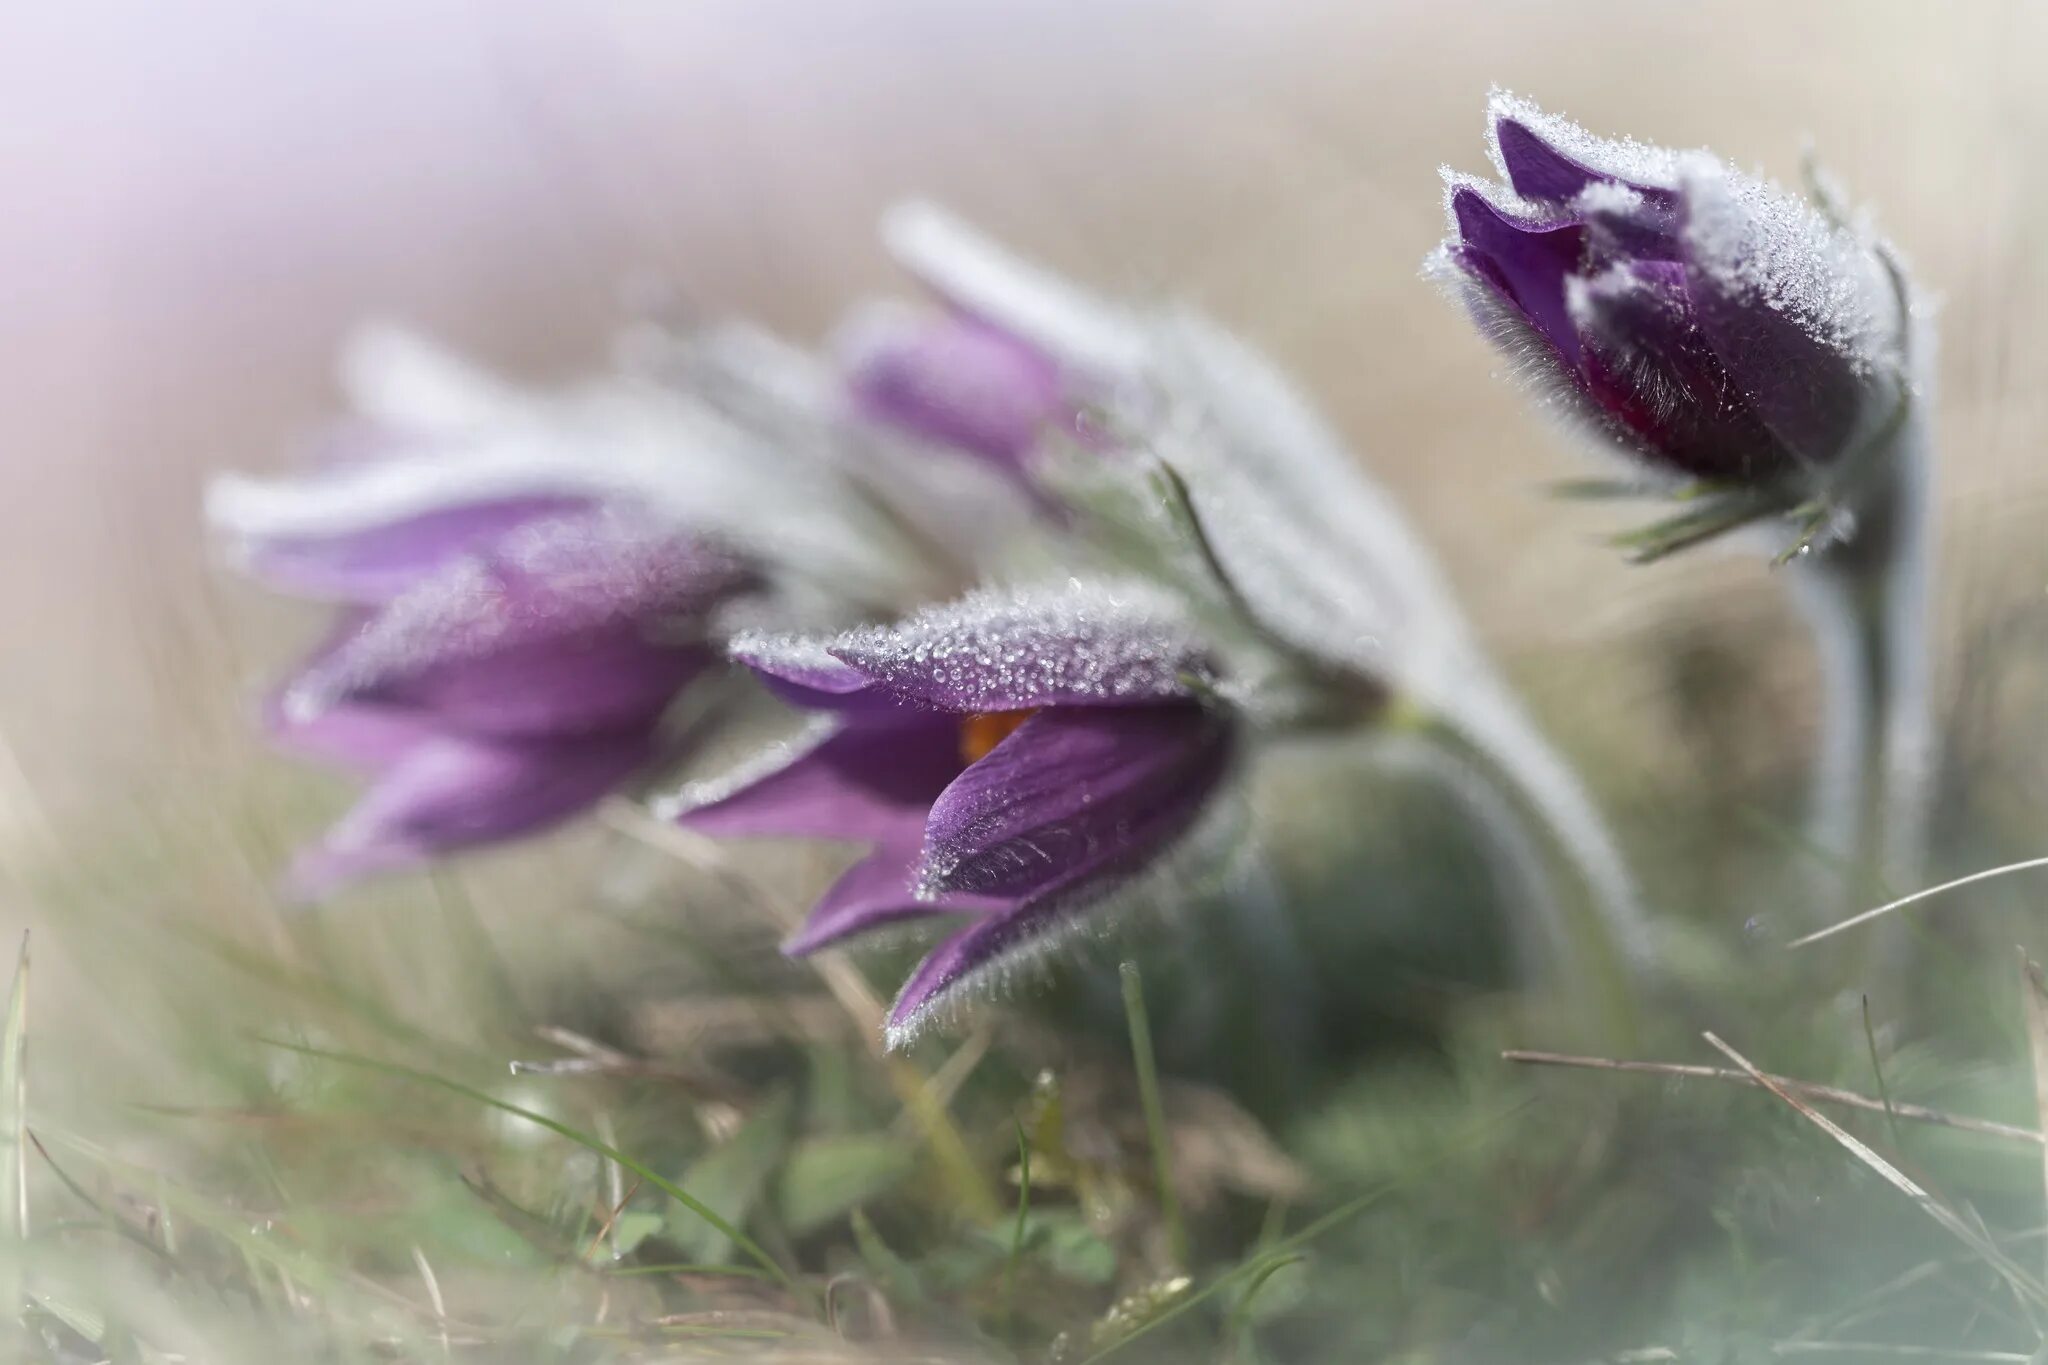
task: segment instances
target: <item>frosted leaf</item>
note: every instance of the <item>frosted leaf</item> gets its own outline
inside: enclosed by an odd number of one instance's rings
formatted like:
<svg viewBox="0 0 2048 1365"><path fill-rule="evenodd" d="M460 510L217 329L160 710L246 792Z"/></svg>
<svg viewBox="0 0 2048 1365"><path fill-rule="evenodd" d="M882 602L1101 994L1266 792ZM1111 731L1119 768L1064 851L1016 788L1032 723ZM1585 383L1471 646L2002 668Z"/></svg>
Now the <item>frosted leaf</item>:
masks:
<svg viewBox="0 0 2048 1365"><path fill-rule="evenodd" d="M853 631L832 642L829 651L908 699L943 709L968 712L1025 709L1047 705L1136 703L1192 695L1189 676L1207 674L1204 650L1176 599L1153 586L1134 583L1074 580L1063 586L1015 591L979 590L951 603L924 609L899 624Z"/></svg>
<svg viewBox="0 0 2048 1365"><path fill-rule="evenodd" d="M1101 301L1059 277L1015 255L935 205L915 200L894 206L883 218L882 235L889 250L906 269L959 309L982 318L1043 350L1083 377L1111 383L1142 370L1146 354L1145 338L1125 311Z"/></svg>
<svg viewBox="0 0 2048 1365"><path fill-rule="evenodd" d="M720 515L735 537L815 564L829 576L849 570L875 582L879 566L892 567L883 598L934 597L957 589L959 579L988 564L1032 529L1033 508L1017 494L1016 484L984 460L884 429L858 416L837 370L758 328L725 323L681 338L682 365L676 380L744 434L752 451L753 484Z"/></svg>
<svg viewBox="0 0 2048 1365"><path fill-rule="evenodd" d="M641 375L607 376L554 392L525 392L419 338L385 327L359 337L346 356L347 384L367 413L422 437L403 459L354 462L304 477L262 480L231 476L214 481L207 493L207 516L237 556L250 557L267 539L336 537L479 502L530 496L567 496L635 507L680 529L712 535L749 552L790 585L829 585L836 597L888 601L928 594L938 584L924 546L849 487L847 446L832 377L807 356L748 329L711 329L699 350L700 365L676 384ZM962 519L992 540L1000 534L971 514Z"/></svg>
<svg viewBox="0 0 2048 1365"><path fill-rule="evenodd" d="M364 417L408 430L432 433L459 433L520 420L528 414L531 400L527 394L442 345L407 328L389 323L371 323L358 328L343 343L339 365L341 385L353 408Z"/></svg>
<svg viewBox="0 0 2048 1365"><path fill-rule="evenodd" d="M1473 648L1441 572L1398 510L1321 419L1270 364L1211 323L1191 313L1177 313L1155 322L1157 369L1174 410L1154 439L1157 453L1182 473L1211 545L1232 581L1265 623L1310 656L1394 681L1439 702L1473 666Z"/></svg>

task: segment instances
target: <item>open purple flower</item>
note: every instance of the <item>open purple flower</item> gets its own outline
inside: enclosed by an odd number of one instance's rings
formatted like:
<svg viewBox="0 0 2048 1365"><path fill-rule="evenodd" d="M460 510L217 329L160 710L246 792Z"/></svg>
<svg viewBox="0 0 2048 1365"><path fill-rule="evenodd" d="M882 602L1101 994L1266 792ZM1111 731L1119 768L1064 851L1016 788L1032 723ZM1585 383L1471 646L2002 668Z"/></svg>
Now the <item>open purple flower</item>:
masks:
<svg viewBox="0 0 2048 1365"><path fill-rule="evenodd" d="M414 865L455 849L523 836L580 813L634 776L661 752L661 719L676 693L716 657L704 640L704 614L746 582L740 565L665 526L623 508L511 500L371 527L324 542L307 538L251 555L252 565L277 571L280 584L354 599L331 637L282 689L270 710L277 740L289 748L364 772L372 785L357 806L297 862L291 880L300 894L319 895L360 876Z"/></svg>
<svg viewBox="0 0 2048 1365"><path fill-rule="evenodd" d="M1711 155L1602 139L1502 92L1488 105L1493 158L1505 186L1446 173L1451 235L1431 264L1460 293L1496 341L1553 386L1568 409L1627 451L1648 472L1744 493L1752 514L1786 510L1837 483L1845 465L1896 420L1903 394L1902 318L1896 289L1874 244L1791 194L1737 172Z"/></svg>
<svg viewBox="0 0 2048 1365"><path fill-rule="evenodd" d="M703 832L836 838L867 843L873 850L830 888L786 951L804 954L879 926L934 914L966 914L970 923L936 947L907 982L888 1017L890 1037L899 1043L971 986L1085 923L1085 911L1108 890L1148 867L1195 825L1228 769L1234 727L1209 697L1205 653L1184 627L1140 592L1097 588L1037 596L974 595L892 627L861 630L826 641L751 640L734 651L788 702L829 715L828 727L793 759L726 790L687 794L679 820Z"/></svg>

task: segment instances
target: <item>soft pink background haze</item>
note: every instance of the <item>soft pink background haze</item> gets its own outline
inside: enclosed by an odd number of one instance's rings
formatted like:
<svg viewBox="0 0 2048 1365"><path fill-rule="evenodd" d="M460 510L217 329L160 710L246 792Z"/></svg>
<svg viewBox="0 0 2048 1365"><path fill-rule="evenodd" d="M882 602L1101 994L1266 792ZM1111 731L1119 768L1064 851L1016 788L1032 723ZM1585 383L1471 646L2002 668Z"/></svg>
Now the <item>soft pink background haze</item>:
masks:
<svg viewBox="0 0 2048 1365"><path fill-rule="evenodd" d="M1900 242L1945 302L1941 483L1950 634L1996 605L2038 600L2048 362L2048 269L2038 244L2048 197L2048 115L2034 90L2048 45L2048 6L2020 3L1554 3L746 0L373 0L351 3L97 3L10 5L0 27L0 422L0 846L147 802L199 802L267 759L245 731L249 692L309 622L227 582L206 560L197 509L210 470L271 467L332 409L331 355L353 322L407 320L518 376L546 379L595 363L633 281L666 280L703 309L744 311L808 340L858 295L901 287L870 236L877 210L907 193L939 197L1023 251L1106 289L1190 295L1275 354L1302 380L1438 543L1485 633L1528 669L1541 711L1655 708L1641 660L1663 629L1713 613L1778 621L1779 599L1761 565L1722 555L1625 572L1598 539L1630 512L1546 501L1540 485L1586 466L1494 376L1495 359L1416 272L1441 230L1437 164L1482 170L1481 100L1499 82L1606 131L1697 145L1792 178L1805 137Z"/></svg>

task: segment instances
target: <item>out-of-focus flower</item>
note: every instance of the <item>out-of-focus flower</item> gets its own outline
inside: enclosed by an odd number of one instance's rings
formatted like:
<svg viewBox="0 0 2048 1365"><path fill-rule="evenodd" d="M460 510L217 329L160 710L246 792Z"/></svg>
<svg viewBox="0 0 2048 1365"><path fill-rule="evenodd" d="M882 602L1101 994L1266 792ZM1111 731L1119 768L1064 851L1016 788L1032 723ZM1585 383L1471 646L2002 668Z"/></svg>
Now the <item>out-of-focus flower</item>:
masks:
<svg viewBox="0 0 2048 1365"><path fill-rule="evenodd" d="M1071 422L1072 401L1066 379L1050 356L988 322L950 312L921 313L910 309L879 306L863 311L842 331L838 351L855 405L864 416L938 444L951 446L1020 471L1046 434Z"/></svg>
<svg viewBox="0 0 2048 1365"><path fill-rule="evenodd" d="M411 864L450 849L524 835L576 814L664 757L659 722L678 691L722 652L708 619L717 608L722 629L752 622L810 629L893 615L971 582L977 555L997 556L1033 511L979 460L890 439L851 413L834 367L743 327L638 336L636 364L553 393L519 389L404 331L367 329L345 350L342 375L356 414L317 442L311 467L271 480L224 476L209 489L207 515L234 561L269 587L341 606L335 635L285 688L271 715L281 743L368 773L375 783L363 802L295 871L297 889L313 895L359 874Z"/></svg>
<svg viewBox="0 0 2048 1365"><path fill-rule="evenodd" d="M345 608L339 628L283 688L271 709L274 731L281 745L361 771L372 780L369 792L295 867L291 880L298 893L314 897L359 876L406 867L461 848L525 835L578 814L627 782L661 752L661 719L678 692L716 656L705 640L705 616L748 581L740 563L627 509L594 506L516 514L509 506L483 506L459 529L452 517L381 527L328 544L294 543L281 586L301 587L312 564L321 587L358 587L370 605Z"/></svg>
<svg viewBox="0 0 2048 1365"><path fill-rule="evenodd" d="M1642 472L1723 496L1635 539L1637 550L1655 555L1762 516L1802 509L1817 520L1823 504L1854 504L1863 459L1897 430L1908 385L1903 290L1879 244L1868 234L1710 155L1598 138L1511 95L1496 91L1487 108L1493 160L1505 186L1445 172L1451 234L1429 266L1466 301L1485 329L1563 409L1625 450Z"/></svg>
<svg viewBox="0 0 2048 1365"><path fill-rule="evenodd" d="M829 716L824 728L785 762L732 784L684 793L676 818L704 832L836 838L868 843L873 850L829 889L787 951L804 954L883 924L936 914L965 914L970 922L932 951L906 983L889 1016L890 1037L900 1042L971 987L1081 928L1107 891L1146 869L1196 825L1229 768L1234 724L1212 695L1206 652L1167 601L1140 587L1093 585L1039 593L978 593L889 627L860 630L828 640L743 639L734 652L788 701Z"/></svg>

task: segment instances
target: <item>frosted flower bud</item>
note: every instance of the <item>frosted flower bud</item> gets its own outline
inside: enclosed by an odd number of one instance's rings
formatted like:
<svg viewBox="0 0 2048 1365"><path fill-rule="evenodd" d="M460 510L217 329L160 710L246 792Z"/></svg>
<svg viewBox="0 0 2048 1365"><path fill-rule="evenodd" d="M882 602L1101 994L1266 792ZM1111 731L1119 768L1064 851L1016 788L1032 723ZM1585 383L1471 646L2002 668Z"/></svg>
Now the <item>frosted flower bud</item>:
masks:
<svg viewBox="0 0 2048 1365"><path fill-rule="evenodd" d="M1759 517L1840 502L1862 454L1882 445L1902 416L1907 370L1902 288L1878 242L1794 195L1736 170L1712 155L1599 138L1514 96L1496 91L1488 106L1493 162L1505 185L1446 172L1450 234L1429 267L1461 296L1490 335L1562 409L1624 451L1640 474L1722 496L1637 540L1644 554L1660 553Z"/></svg>

